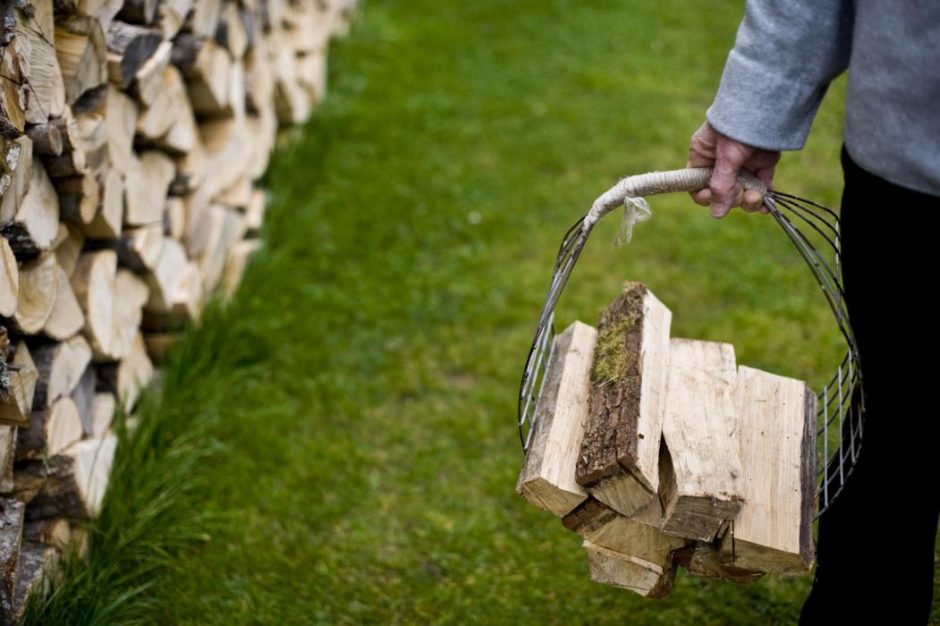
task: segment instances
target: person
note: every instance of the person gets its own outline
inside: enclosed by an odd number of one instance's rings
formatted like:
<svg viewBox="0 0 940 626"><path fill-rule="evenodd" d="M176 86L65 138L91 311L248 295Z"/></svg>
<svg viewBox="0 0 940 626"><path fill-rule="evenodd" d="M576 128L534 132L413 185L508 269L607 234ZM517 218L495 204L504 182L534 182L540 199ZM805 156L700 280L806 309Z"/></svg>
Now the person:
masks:
<svg viewBox="0 0 940 626"><path fill-rule="evenodd" d="M940 208L940 3L935 0L749 0L705 122L691 137L688 166L714 166L708 188L691 194L695 202L709 207L713 217L722 218L736 205L747 212L766 211L758 192L743 192L735 177L743 169L755 174L770 188L782 151L802 150L816 112L832 80L848 69L841 161L844 177L840 219L841 267L846 306L858 347L866 404L863 441L857 464L840 494L819 517L813 586L800 611L802 625L863 623L924 624L930 619L940 491L936 485L937 411L928 395L934 367L917 365L918 354L931 355L937 343L923 307L931 296L935 214Z"/></svg>

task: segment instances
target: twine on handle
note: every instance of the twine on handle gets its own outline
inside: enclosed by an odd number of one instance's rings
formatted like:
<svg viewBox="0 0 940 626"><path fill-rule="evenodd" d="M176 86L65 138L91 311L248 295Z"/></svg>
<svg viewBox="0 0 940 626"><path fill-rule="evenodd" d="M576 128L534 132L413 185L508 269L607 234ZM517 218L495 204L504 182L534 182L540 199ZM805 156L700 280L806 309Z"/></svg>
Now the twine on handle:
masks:
<svg viewBox="0 0 940 626"><path fill-rule="evenodd" d="M651 219L651 210L645 196L674 192L687 192L696 191L707 187L714 168L685 168L685 169L648 173L624 178L597 198L584 220L584 226L589 229L602 217L619 206L624 206L624 215L617 243L626 243L631 240L634 224ZM736 178L745 190L757 190L762 196L768 192L766 186L752 174L742 171Z"/></svg>

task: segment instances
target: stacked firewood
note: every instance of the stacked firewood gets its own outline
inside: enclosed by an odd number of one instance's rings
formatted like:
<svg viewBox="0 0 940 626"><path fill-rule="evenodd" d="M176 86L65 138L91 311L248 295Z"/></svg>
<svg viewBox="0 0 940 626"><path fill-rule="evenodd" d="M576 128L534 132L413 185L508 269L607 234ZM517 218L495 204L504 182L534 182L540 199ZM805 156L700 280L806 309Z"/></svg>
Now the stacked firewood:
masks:
<svg viewBox="0 0 940 626"><path fill-rule="evenodd" d="M257 184L267 165L279 123L302 123L324 96L327 46L331 35L344 32L356 0L14 0L4 2L0 38L0 350L0 460L0 622L12 621L66 543L80 541L81 523L97 514L116 445L110 426L116 408L131 414L139 393L185 325L198 317L206 299L221 290L230 294L239 281L249 255L258 247L266 194Z"/></svg>
<svg viewBox="0 0 940 626"><path fill-rule="evenodd" d="M811 527L815 512L816 396L803 382L737 364L731 344L669 337L672 314L643 284L629 282L623 294L603 312L597 329L577 321L556 338L537 403L533 430L517 488L531 503L560 517L565 527L582 536L592 578L651 598L669 595L679 565L695 575L749 583L768 573L796 574L808 572L815 558Z"/></svg>

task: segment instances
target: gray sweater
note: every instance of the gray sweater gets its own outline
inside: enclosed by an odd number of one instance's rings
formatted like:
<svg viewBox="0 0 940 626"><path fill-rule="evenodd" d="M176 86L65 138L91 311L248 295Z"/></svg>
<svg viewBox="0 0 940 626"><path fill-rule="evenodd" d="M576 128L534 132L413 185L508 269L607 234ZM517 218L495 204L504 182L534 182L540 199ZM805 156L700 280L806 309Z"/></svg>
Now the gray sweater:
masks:
<svg viewBox="0 0 940 626"><path fill-rule="evenodd" d="M706 116L719 132L744 143L773 150L797 150L803 147L813 119L830 82L845 70L849 71L844 130L845 145L853 159L865 169L901 186L940 196L940 0L747 0L745 14L725 66L716 97Z"/></svg>

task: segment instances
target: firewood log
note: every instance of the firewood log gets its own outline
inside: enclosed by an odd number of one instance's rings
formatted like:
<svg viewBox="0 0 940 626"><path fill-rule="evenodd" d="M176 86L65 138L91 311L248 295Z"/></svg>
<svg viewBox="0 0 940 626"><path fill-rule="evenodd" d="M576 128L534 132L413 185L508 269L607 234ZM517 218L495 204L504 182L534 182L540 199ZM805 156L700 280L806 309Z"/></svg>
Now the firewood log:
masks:
<svg viewBox="0 0 940 626"><path fill-rule="evenodd" d="M84 436L94 436L95 402L97 380L96 367L89 365L82 374L77 384L71 393L71 397L76 406L82 426Z"/></svg>
<svg viewBox="0 0 940 626"><path fill-rule="evenodd" d="M251 256L261 247L261 241L258 239L245 239L234 243L231 247L229 251L222 282L223 288L226 295L230 297L234 294L241 281Z"/></svg>
<svg viewBox="0 0 940 626"><path fill-rule="evenodd" d="M158 49L163 41L162 35L158 30L114 20L111 23L105 36L107 47L107 64L110 81L120 89L126 91L131 89L138 71L154 54Z"/></svg>
<svg viewBox="0 0 940 626"><path fill-rule="evenodd" d="M13 466L15 457L17 436L18 428L11 425L0 425L0 494L8 494L12 492L14 487L13 476Z"/></svg>
<svg viewBox="0 0 940 626"><path fill-rule="evenodd" d="M169 131L181 113L181 109L189 106L186 96L185 85L178 69L170 65L161 72L161 87L154 101L148 106L141 109L137 122L136 131L138 143L148 144L161 138Z"/></svg>
<svg viewBox="0 0 940 626"><path fill-rule="evenodd" d="M91 420L89 424L85 425L85 435L89 437L99 438L110 430L117 405L116 399L114 393L96 391L93 399L91 416Z"/></svg>
<svg viewBox="0 0 940 626"><path fill-rule="evenodd" d="M36 461L25 463L15 478L17 492L23 494L23 498L31 496L26 514L27 520L43 519L64 516L71 520L86 520L97 516L107 485L117 441L113 434L109 433L100 438L79 440L46 461Z"/></svg>
<svg viewBox="0 0 940 626"><path fill-rule="evenodd" d="M24 426L28 425L38 373L27 346L25 342L21 341L14 346L12 358L8 357L10 388L9 394L5 396L0 396L0 424Z"/></svg>
<svg viewBox="0 0 940 626"><path fill-rule="evenodd" d="M50 588L53 580L57 574L60 562L60 554L54 547L28 541L24 541L21 545L18 565L15 606L10 614L15 623L20 622L25 607L33 595L43 596Z"/></svg>
<svg viewBox="0 0 940 626"><path fill-rule="evenodd" d="M11 53L16 55L28 64L29 97L26 112L26 122L35 124L44 123L50 118L62 115L66 102L65 86L62 73L53 44L54 34L50 31L44 31L42 26L34 19L29 17L24 9L16 9L16 34L9 46L12 46Z"/></svg>
<svg viewBox="0 0 940 626"><path fill-rule="evenodd" d="M132 226L141 226L162 223L163 210L169 186L175 175L175 165L172 159L158 151L146 151L138 158L132 158L126 171L126 209L123 222Z"/></svg>
<svg viewBox="0 0 940 626"><path fill-rule="evenodd" d="M168 197L165 207L164 214L164 234L168 237L179 241L184 235L186 226L185 203L181 198L175 197Z"/></svg>
<svg viewBox="0 0 940 626"><path fill-rule="evenodd" d="M172 44L167 41L163 41L147 61L137 70L130 90L138 100L145 106L152 106L157 98L162 88L162 73L169 65L171 60Z"/></svg>
<svg viewBox="0 0 940 626"><path fill-rule="evenodd" d="M664 534L661 529L661 517L662 509L658 499L654 499L647 505L630 517L621 515L593 498L590 498L562 519L565 527L593 543L621 554L633 556L658 565L665 570L672 567L673 552L692 542Z"/></svg>
<svg viewBox="0 0 940 626"><path fill-rule="evenodd" d="M57 296L60 276L54 254L46 253L37 258L24 262L20 267L17 306L13 319L19 331L26 334L36 334L40 332L50 316Z"/></svg>
<svg viewBox="0 0 940 626"><path fill-rule="evenodd" d="M33 152L32 142L27 135L14 140L12 148L17 152L14 170L8 174L10 179L0 201L0 227L10 223L15 219L17 212L28 189L32 176Z"/></svg>
<svg viewBox="0 0 940 626"><path fill-rule="evenodd" d="M100 22L93 17L85 15L72 15L56 21L55 46L57 57L63 75L67 104L73 104L88 91L107 82L107 53L105 45L105 38Z"/></svg>
<svg viewBox="0 0 940 626"><path fill-rule="evenodd" d="M157 8L160 3L158 0L124 0L123 4L116 17L121 20L130 24L145 25L149 25L153 23L156 17Z"/></svg>
<svg viewBox="0 0 940 626"><path fill-rule="evenodd" d="M723 561L716 546L712 543L706 543L695 541L689 545L676 551L674 557L677 564L685 568L694 575L705 578L713 578L743 584L753 583L763 576L764 572L745 569Z"/></svg>
<svg viewBox="0 0 940 626"><path fill-rule="evenodd" d="M72 530L68 520L64 518L52 518L45 520L35 520L23 525L23 537L24 541L50 546L64 552L68 548L71 541Z"/></svg>
<svg viewBox="0 0 940 626"><path fill-rule="evenodd" d="M85 237L91 239L116 239L122 232L122 227L125 208L125 189L121 174L117 168L112 168L99 178L102 188L101 200L94 216L89 224L81 226Z"/></svg>
<svg viewBox="0 0 940 626"><path fill-rule="evenodd" d="M721 545L722 560L742 568L785 574L800 574L808 572L815 558L811 524L815 515L816 395L801 381L741 366L738 370L737 406L739 413L740 453L744 473L743 488L744 504Z"/></svg>
<svg viewBox="0 0 940 626"><path fill-rule="evenodd" d="M149 298L149 288L144 280L129 270L119 268L115 280L115 292L120 295L114 299L114 310L112 314L112 342L108 356L115 359L123 359L128 356L134 347L135 336L139 331L142 319L142 308L147 302Z"/></svg>
<svg viewBox="0 0 940 626"><path fill-rule="evenodd" d="M719 530L726 521L735 519L743 500L742 470L739 449L739 421L735 404L737 377L733 345L724 343L672 338L669 349L669 373L665 399L666 410L663 426L663 437L670 456L669 471L661 484L660 495L665 507L664 532L705 542L714 540Z"/></svg>
<svg viewBox="0 0 940 626"><path fill-rule="evenodd" d="M32 143L34 152L41 157L52 156L60 156L63 150L63 137L57 125L53 123L47 122L46 123L34 124L25 129Z"/></svg>
<svg viewBox="0 0 940 626"><path fill-rule="evenodd" d="M185 21L186 17L193 5L193 0L161 0L157 9L155 24L160 30L164 38L168 40L173 39L181 29Z"/></svg>
<svg viewBox="0 0 940 626"><path fill-rule="evenodd" d="M246 234L250 236L255 236L260 233L264 218L267 202L267 194L261 189L253 189L251 198L245 212Z"/></svg>
<svg viewBox="0 0 940 626"><path fill-rule="evenodd" d="M113 321L117 266L117 255L113 250L106 249L86 252L81 255L71 278L71 283L85 316L84 333L91 346L96 360L107 360L111 358L114 328Z"/></svg>
<svg viewBox="0 0 940 626"><path fill-rule="evenodd" d="M222 9L215 36L217 42L228 50L234 59L242 59L248 47L248 36L241 12L237 4L233 2L227 2Z"/></svg>
<svg viewBox="0 0 940 626"><path fill-rule="evenodd" d="M169 238L164 240L162 249L153 272L148 275L148 284L150 288L150 296L146 308L156 311L169 311L178 298L187 261L186 252L178 241Z"/></svg>
<svg viewBox="0 0 940 626"><path fill-rule="evenodd" d="M129 228L124 231L117 243L117 252L120 263L139 273L144 274L151 272L155 269L164 245L164 227L162 222L139 227Z"/></svg>
<svg viewBox="0 0 940 626"><path fill-rule="evenodd" d="M602 313L592 372L592 390L589 415L576 473L578 483L589 487L594 497L624 515L630 515L654 498L659 482L659 459L667 369L671 312L641 283L628 283L624 293Z"/></svg>
<svg viewBox="0 0 940 626"><path fill-rule="evenodd" d="M206 37L211 37L215 35L221 15L222 4L222 0L198 0L195 4L190 24L193 33Z"/></svg>
<svg viewBox="0 0 940 626"><path fill-rule="evenodd" d="M53 183L58 194L61 219L67 221L78 224L89 224L94 218L101 200L102 186L95 172L89 169L83 175L56 179Z"/></svg>
<svg viewBox="0 0 940 626"><path fill-rule="evenodd" d="M38 375L33 401L33 409L47 408L60 398L69 396L78 384L81 377L91 361L92 353L90 346L83 336L77 335L65 341L41 344L34 347L31 353Z"/></svg>
<svg viewBox="0 0 940 626"><path fill-rule="evenodd" d="M635 557L618 553L585 540L583 546L587 553L592 581L627 589L644 597L659 598L668 596L673 586L676 570L674 564L665 569L654 563Z"/></svg>
<svg viewBox="0 0 940 626"><path fill-rule="evenodd" d="M13 221L3 227L2 234L8 241L16 255L35 255L50 248L58 230L59 205L57 193L37 156L33 158L27 190L20 201Z"/></svg>
<svg viewBox="0 0 940 626"><path fill-rule="evenodd" d="M138 106L132 99L111 85L108 92L106 124L108 139L108 144L112 167L124 174L132 161L133 153L132 149L134 135L138 114Z"/></svg>
<svg viewBox="0 0 940 626"><path fill-rule="evenodd" d="M59 277L57 289L51 312L42 328L42 333L48 337L56 340L63 341L76 334L83 328L85 320L79 303L71 286L69 276L62 267L58 267Z"/></svg>
<svg viewBox="0 0 940 626"><path fill-rule="evenodd" d="M70 397L66 396L55 401L49 406L31 411L29 427L19 428L17 440L16 455L17 461L46 459L58 453L80 439L83 434L82 424L75 401Z"/></svg>
<svg viewBox="0 0 940 626"><path fill-rule="evenodd" d="M98 367L97 376L97 390L113 394L125 412L130 413L133 409L144 387L152 380L154 373L154 367L148 355L142 335L138 332L132 341L132 347L128 354L118 362L105 364Z"/></svg>
<svg viewBox="0 0 940 626"><path fill-rule="evenodd" d="M69 278L73 272L78 259L82 251L84 243L84 236L78 226L66 224L67 236L59 243L55 247L54 251L58 263Z"/></svg>
<svg viewBox="0 0 940 626"><path fill-rule="evenodd" d="M567 515L588 497L587 491L573 479L588 411L590 387L590 373L597 331L586 324L576 322L555 338L552 353L537 402L534 427L525 461L515 489L534 505L559 516Z"/></svg>
<svg viewBox="0 0 940 626"><path fill-rule="evenodd" d="M19 287L19 271L14 254L6 239L0 237L0 317L11 317L15 312L17 307Z"/></svg>
<svg viewBox="0 0 940 626"><path fill-rule="evenodd" d="M0 615L4 618L15 614L17 585L19 578L24 519L25 505L14 498L2 497L0 501Z"/></svg>

